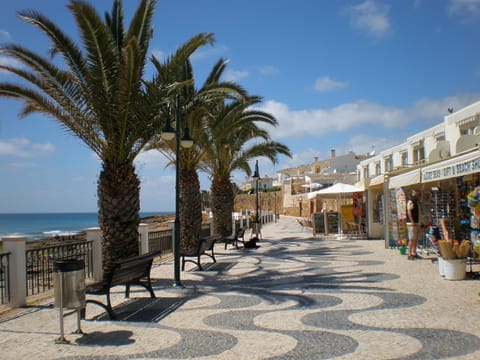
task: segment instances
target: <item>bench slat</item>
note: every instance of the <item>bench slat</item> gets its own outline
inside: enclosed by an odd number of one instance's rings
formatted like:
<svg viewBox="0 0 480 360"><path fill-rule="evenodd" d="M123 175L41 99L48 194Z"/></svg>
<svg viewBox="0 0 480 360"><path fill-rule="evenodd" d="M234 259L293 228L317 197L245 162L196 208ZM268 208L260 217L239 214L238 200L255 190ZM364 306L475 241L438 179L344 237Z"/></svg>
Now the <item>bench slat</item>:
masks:
<svg viewBox="0 0 480 360"><path fill-rule="evenodd" d="M197 264L199 270L203 270L203 269L200 263L200 258L202 255L206 255L212 258L214 263L216 260L214 254L214 248L215 242L223 238L219 235L211 235L204 237L200 238L198 242L196 247L191 249L183 250L179 253L182 258L182 270L186 269L185 268L185 262L191 262ZM186 257L196 257L197 261L192 260L190 259L186 259Z"/></svg>
<svg viewBox="0 0 480 360"><path fill-rule="evenodd" d="M110 289L115 286L120 285L125 285L125 297L129 297L130 285L140 285L150 292L151 298L155 298L155 294L151 285L150 272L154 258L162 253L160 252L154 252L118 261L111 268L106 270L101 282L90 284L86 286L86 293L92 295L106 295L107 299L107 303L105 304L97 300L87 299L86 302L96 304L104 308L107 312L112 320L116 318L112 308L110 300Z"/></svg>

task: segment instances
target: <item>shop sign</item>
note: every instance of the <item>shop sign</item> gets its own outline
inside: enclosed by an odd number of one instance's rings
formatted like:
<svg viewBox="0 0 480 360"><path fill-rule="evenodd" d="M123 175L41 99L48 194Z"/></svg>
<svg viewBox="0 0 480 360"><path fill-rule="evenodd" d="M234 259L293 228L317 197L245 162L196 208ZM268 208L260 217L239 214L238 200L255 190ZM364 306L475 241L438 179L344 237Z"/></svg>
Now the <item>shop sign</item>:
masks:
<svg viewBox="0 0 480 360"><path fill-rule="evenodd" d="M429 167L422 169L422 182L426 182L445 179L453 177L462 176L466 175L480 171L480 155L477 154L477 156L470 159L458 160L458 162L446 164L443 166L441 165L435 168Z"/></svg>

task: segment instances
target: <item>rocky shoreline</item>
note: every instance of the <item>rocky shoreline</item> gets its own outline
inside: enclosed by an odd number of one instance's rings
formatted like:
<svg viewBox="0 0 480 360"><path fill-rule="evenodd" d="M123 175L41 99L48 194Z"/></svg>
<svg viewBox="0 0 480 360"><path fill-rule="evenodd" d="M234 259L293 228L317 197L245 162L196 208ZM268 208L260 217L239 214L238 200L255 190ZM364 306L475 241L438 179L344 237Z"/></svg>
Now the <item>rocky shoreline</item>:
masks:
<svg viewBox="0 0 480 360"><path fill-rule="evenodd" d="M27 247L34 248L58 244L61 243L65 243L81 241L86 241L86 235L85 231L81 231L77 234L63 235L57 235L34 240L27 243ZM169 214L165 215L155 215L141 218L140 223L148 224L149 228L149 231L157 231L166 230L169 228L168 224L173 223L175 216L174 214Z"/></svg>
<svg viewBox="0 0 480 360"><path fill-rule="evenodd" d="M173 222L175 218L175 214L169 214L167 215L155 215L141 218L141 223L143 223L148 224L149 228L149 231L157 231L164 230L168 229L168 224Z"/></svg>

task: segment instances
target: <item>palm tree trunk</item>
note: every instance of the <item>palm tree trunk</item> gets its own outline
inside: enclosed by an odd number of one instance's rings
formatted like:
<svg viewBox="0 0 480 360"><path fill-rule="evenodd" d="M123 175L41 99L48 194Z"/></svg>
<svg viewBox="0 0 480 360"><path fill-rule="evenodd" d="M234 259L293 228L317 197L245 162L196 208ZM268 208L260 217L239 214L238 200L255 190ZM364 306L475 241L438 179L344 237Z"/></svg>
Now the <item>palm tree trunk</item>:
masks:
<svg viewBox="0 0 480 360"><path fill-rule="evenodd" d="M140 182L136 174L133 164L120 164L104 161L98 182L99 225L102 231L103 237L102 241L103 263L103 268L105 269L111 266L114 261L138 255L138 228L140 221L139 213L140 209Z"/></svg>
<svg viewBox="0 0 480 360"><path fill-rule="evenodd" d="M228 236L232 234L232 214L234 207L234 194L232 185L229 179L222 179L214 178L211 185L211 195L213 219L213 225L214 233L224 236Z"/></svg>
<svg viewBox="0 0 480 360"><path fill-rule="evenodd" d="M184 169L180 169L180 182L179 207L180 229L180 248L185 249L196 246L201 234L202 214L202 202L200 188L200 184L197 172L194 170Z"/></svg>

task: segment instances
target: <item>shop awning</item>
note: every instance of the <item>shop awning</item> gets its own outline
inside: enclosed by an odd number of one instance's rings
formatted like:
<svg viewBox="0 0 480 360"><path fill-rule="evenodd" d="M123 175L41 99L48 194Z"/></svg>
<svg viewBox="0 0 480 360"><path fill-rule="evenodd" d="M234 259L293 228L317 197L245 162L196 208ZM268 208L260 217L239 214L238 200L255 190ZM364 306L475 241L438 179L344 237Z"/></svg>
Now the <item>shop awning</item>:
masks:
<svg viewBox="0 0 480 360"><path fill-rule="evenodd" d="M403 187L420 183L421 177L421 172L419 168L418 169L412 170L407 172L390 178L389 181L389 188L392 189L396 188Z"/></svg>
<svg viewBox="0 0 480 360"><path fill-rule="evenodd" d="M371 179L368 186L372 186L381 185L384 183L384 174L381 174Z"/></svg>
<svg viewBox="0 0 480 360"><path fill-rule="evenodd" d="M422 174L422 183L425 183L433 181L437 181L470 174L480 172L480 150L475 150L475 151L452 158L450 158L441 162L425 167L421 170Z"/></svg>

